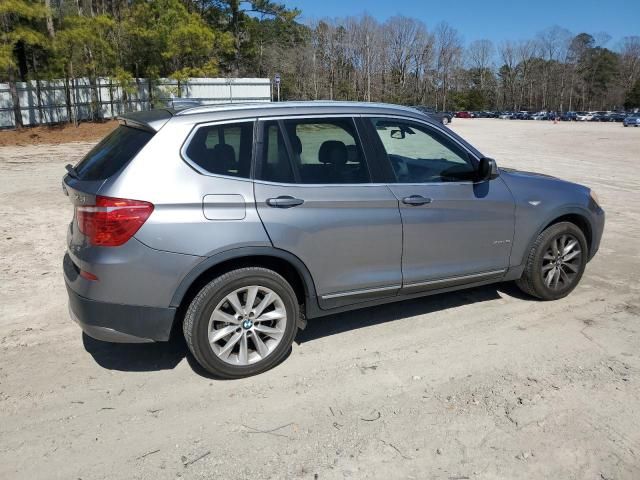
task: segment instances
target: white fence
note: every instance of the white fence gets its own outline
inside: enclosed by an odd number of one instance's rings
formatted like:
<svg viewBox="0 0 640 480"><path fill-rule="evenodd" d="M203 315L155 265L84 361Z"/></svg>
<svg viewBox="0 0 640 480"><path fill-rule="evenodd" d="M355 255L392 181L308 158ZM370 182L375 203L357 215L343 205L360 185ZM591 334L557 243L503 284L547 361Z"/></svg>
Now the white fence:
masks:
<svg viewBox="0 0 640 480"><path fill-rule="evenodd" d="M128 85L122 86L113 79L107 78L98 78L93 88L88 78L76 78L68 81L62 80L41 81L17 82L17 87L23 124L32 125L56 123L95 118L112 118L124 112L146 110L163 106L171 99L180 97L199 101L205 104L239 102L267 102L271 100L271 84L268 78L193 78L183 82L167 79L158 79L151 82L146 79L136 79ZM8 84L0 82L0 128L11 128L15 126L13 103Z"/></svg>

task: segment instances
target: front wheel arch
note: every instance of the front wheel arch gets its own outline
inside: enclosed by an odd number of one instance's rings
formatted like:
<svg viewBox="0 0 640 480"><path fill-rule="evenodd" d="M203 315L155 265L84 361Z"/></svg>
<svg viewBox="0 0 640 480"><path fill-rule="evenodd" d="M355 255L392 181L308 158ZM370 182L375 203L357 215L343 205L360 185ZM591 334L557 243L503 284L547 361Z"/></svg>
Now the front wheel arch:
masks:
<svg viewBox="0 0 640 480"><path fill-rule="evenodd" d="M542 228L538 234L555 224L563 222L568 222L577 226L583 233L587 242L587 246L588 250L587 254L589 257L592 246L592 228L590 222L585 216L574 213L563 215L558 217L548 223Z"/></svg>
<svg viewBox="0 0 640 480"><path fill-rule="evenodd" d="M540 223L537 229L533 231L528 239L522 239L522 243L526 241L526 248L523 250L519 265L523 265L526 261L528 255L536 240L541 233L552 225L565 221L575 224L584 234L587 242L588 256L590 260L592 251L593 239L593 233L594 229L588 215L588 211L580 206L571 206L556 210L546 217L546 219ZM513 256L511 261L515 260Z"/></svg>

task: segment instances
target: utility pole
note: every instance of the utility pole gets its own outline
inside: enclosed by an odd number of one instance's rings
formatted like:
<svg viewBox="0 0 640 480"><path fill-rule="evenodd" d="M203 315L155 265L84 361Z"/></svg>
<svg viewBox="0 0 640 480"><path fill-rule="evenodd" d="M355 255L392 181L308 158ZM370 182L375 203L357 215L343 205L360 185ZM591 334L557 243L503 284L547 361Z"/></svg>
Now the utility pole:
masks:
<svg viewBox="0 0 640 480"><path fill-rule="evenodd" d="M274 77L274 82L276 86L277 97L277 101L280 102L280 89L281 77L279 73L276 73Z"/></svg>

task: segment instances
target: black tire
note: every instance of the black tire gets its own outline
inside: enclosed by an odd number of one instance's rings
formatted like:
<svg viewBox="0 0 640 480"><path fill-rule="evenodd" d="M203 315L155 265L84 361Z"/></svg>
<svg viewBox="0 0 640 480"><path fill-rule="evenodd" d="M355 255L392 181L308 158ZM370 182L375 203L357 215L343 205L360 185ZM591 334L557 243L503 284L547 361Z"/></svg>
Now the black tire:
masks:
<svg viewBox="0 0 640 480"><path fill-rule="evenodd" d="M298 321L300 314L297 298L291 286L282 276L271 270L258 267L250 267L231 271L216 278L206 285L202 289L191 302L185 315L183 326L184 336L189 349L198 363L206 370L217 377L226 379L241 378L258 374L270 369L283 360L289 351L298 329ZM209 341L209 320L217 305L230 293L240 288L252 285L258 285L272 290L280 297L284 305L287 319L284 334L280 342L270 354L263 359L248 365L232 365L219 358L214 352Z"/></svg>
<svg viewBox="0 0 640 480"><path fill-rule="evenodd" d="M588 247L584 234L575 224L568 222L560 222L545 229L537 238L526 259L525 269L521 278L515 282L521 290L525 293L543 300L555 300L567 296L578 284L584 272L588 256ZM575 264L577 271L572 274L571 281L561 286L557 284L557 289L546 285L543 273L543 264L545 261L547 266L552 262L545 257L553 242L563 236L575 238L578 242L581 253L579 263Z"/></svg>
<svg viewBox="0 0 640 480"><path fill-rule="evenodd" d="M450 123L450 121L448 117L442 117L442 120L441 121L443 125L446 125Z"/></svg>

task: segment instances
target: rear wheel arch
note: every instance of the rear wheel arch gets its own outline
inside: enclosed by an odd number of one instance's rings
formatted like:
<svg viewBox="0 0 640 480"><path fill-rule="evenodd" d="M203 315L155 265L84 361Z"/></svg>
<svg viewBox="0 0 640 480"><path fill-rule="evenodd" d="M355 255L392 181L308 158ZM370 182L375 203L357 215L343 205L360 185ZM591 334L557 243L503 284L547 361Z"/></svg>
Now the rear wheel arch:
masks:
<svg viewBox="0 0 640 480"><path fill-rule="evenodd" d="M308 307L308 302L313 300L316 296L316 289L310 273L302 261L292 254L283 250L270 247L244 247L220 253L207 258L199 264L183 278L172 298L171 306L178 308L178 318L182 318L190 302L205 285L213 279L233 270L249 267L260 267L272 270L287 280L293 289L300 304Z"/></svg>

